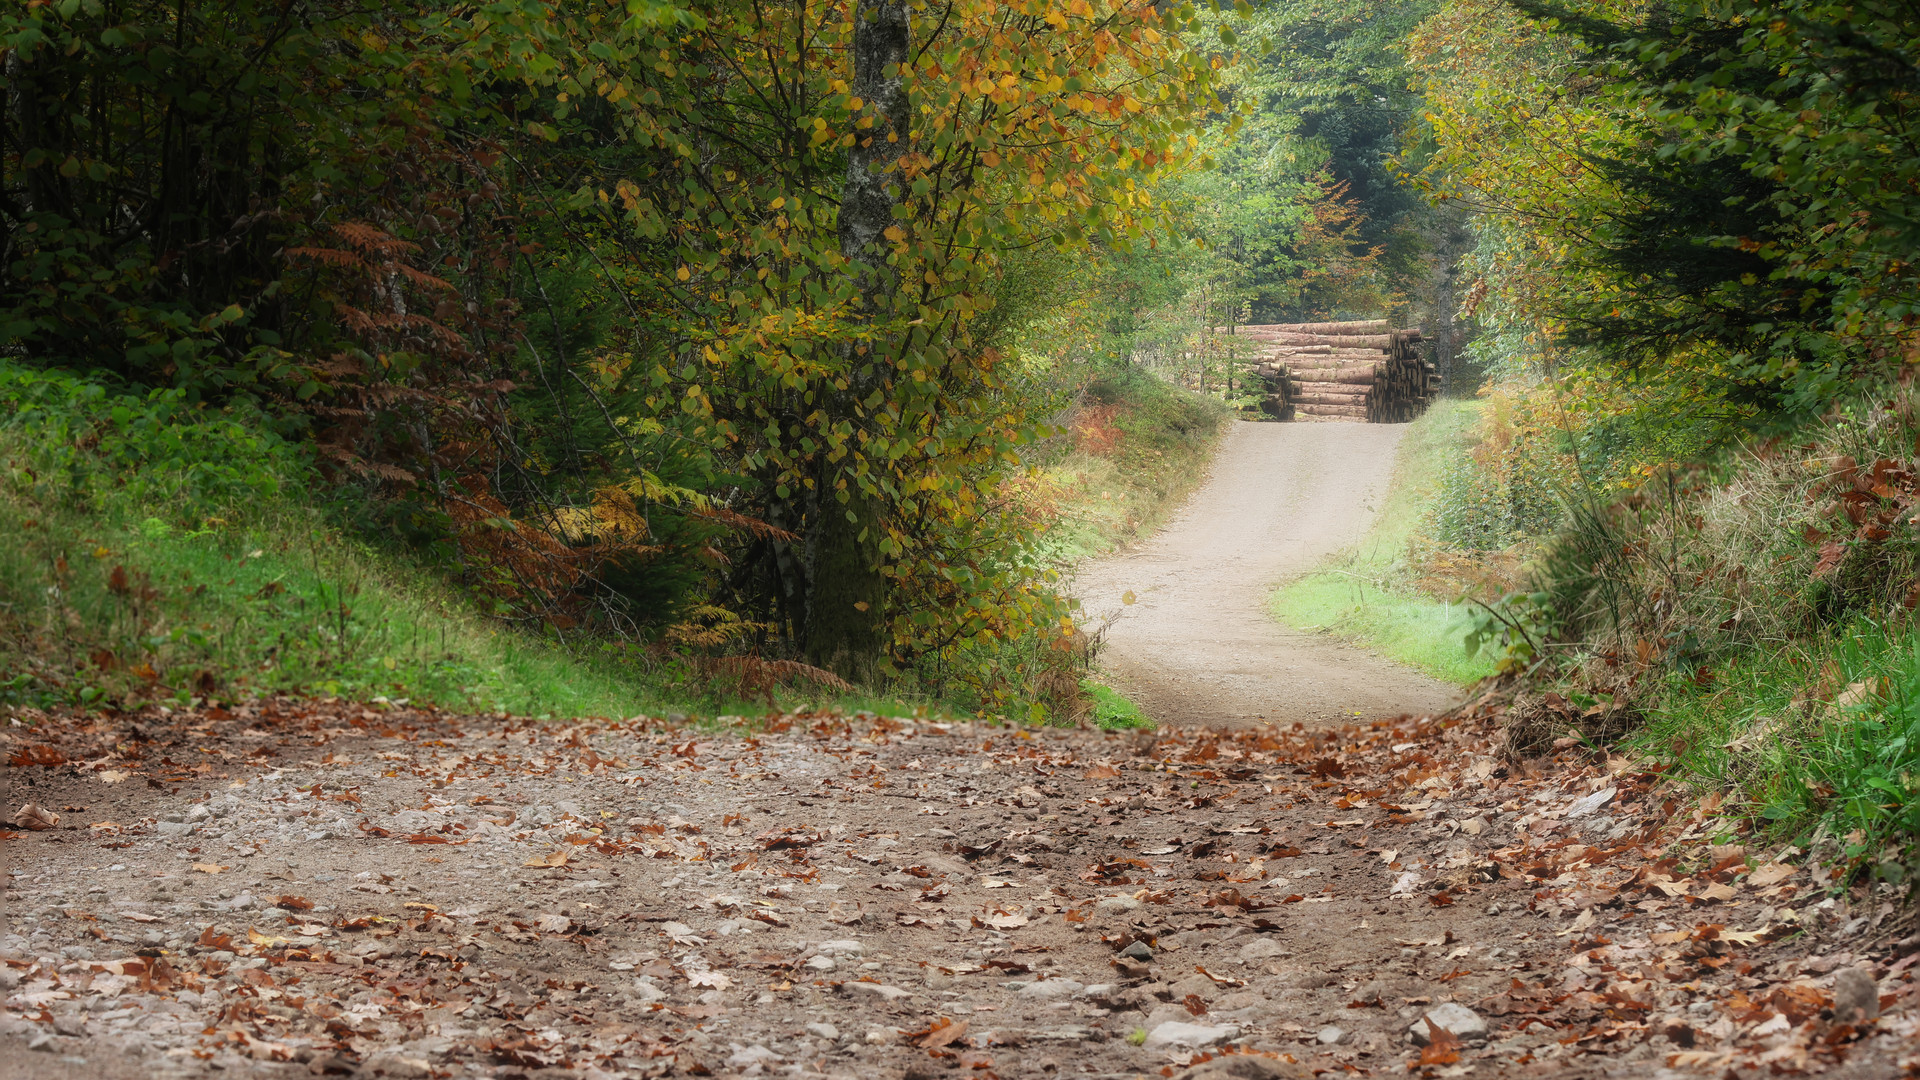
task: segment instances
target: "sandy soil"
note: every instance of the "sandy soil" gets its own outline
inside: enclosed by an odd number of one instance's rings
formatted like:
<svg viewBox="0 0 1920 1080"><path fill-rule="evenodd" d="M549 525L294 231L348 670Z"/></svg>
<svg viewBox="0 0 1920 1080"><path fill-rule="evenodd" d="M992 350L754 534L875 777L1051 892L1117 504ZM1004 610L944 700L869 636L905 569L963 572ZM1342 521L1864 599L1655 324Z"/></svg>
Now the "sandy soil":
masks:
<svg viewBox="0 0 1920 1080"><path fill-rule="evenodd" d="M1235 423L1215 456L1209 478L1165 530L1137 547L1083 567L1073 589L1094 617L1116 613L1098 660L1116 685L1158 721L1180 724L1319 723L1441 711L1458 698L1457 689L1370 653L1280 625L1266 610L1272 587L1364 536L1384 498L1402 428L1396 425ZM1121 600L1129 590L1138 598L1130 607Z"/></svg>

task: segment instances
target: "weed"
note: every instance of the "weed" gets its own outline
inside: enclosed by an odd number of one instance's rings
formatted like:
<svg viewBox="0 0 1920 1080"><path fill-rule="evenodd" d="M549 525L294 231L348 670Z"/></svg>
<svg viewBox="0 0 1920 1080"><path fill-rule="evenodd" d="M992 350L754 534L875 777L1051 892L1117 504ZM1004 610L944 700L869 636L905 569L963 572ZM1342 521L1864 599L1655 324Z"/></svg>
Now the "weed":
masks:
<svg viewBox="0 0 1920 1080"><path fill-rule="evenodd" d="M1100 727L1107 730L1149 729L1155 726L1136 704L1114 689L1091 680L1083 680L1082 689L1091 700L1093 720Z"/></svg>

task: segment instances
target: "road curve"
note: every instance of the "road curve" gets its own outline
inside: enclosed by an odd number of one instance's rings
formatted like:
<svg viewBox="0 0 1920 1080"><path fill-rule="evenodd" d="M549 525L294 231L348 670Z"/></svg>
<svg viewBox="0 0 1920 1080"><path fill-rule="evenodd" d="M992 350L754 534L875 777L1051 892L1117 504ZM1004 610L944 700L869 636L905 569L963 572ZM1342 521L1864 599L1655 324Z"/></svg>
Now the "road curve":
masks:
<svg viewBox="0 0 1920 1080"><path fill-rule="evenodd" d="M1385 497L1401 425L1237 422L1222 440L1206 482L1163 530L1138 546L1081 565L1071 590L1094 619L1115 613L1097 660L1106 677L1159 723L1240 726L1264 722L1317 724L1436 711L1456 701L1457 689L1375 654L1281 625L1266 610L1271 588L1364 536ZM1121 599L1128 590L1139 598L1129 607Z"/></svg>

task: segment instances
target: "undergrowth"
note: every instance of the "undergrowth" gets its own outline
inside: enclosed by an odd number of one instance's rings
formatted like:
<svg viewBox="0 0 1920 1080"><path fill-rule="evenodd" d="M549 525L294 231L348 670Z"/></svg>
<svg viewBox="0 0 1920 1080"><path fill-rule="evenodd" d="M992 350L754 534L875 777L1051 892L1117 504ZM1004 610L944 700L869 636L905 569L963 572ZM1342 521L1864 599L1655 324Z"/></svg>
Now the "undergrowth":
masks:
<svg viewBox="0 0 1920 1080"><path fill-rule="evenodd" d="M1920 470L1915 396L1905 387L1840 406L1786 438L1747 441L1691 466L1661 468L1616 498L1596 498L1594 485L1564 494L1559 528L1539 542L1521 587L1480 612L1473 633L1503 672L1519 676L1524 689L1505 713L1509 752L1523 756L1566 734L1608 739L1707 794L1751 829L1849 861L1856 871L1895 881L1908 878L1920 836L1920 647L1912 614L1920 605Z"/></svg>
<svg viewBox="0 0 1920 1080"><path fill-rule="evenodd" d="M261 417L194 406L177 390L125 396L71 375L28 371L0 363L0 534L13 540L0 546L0 705L125 707L280 692L410 700L453 708L544 716L617 716L666 711L754 714L769 707L771 695L701 670L688 656L605 639L538 637L501 625L437 573L336 523L335 509L309 494L323 489L300 447L276 437ZM886 694L801 691L809 701L851 709L912 710L915 706Z"/></svg>
<svg viewBox="0 0 1920 1080"><path fill-rule="evenodd" d="M1221 400L1178 388L1135 366L1117 368L1090 383L1067 423L1068 434L1045 449L1029 497L1035 516L1050 522L1043 550L1052 561L1064 566L1082 557L1100 554L1154 532L1204 478L1208 460L1233 413Z"/></svg>

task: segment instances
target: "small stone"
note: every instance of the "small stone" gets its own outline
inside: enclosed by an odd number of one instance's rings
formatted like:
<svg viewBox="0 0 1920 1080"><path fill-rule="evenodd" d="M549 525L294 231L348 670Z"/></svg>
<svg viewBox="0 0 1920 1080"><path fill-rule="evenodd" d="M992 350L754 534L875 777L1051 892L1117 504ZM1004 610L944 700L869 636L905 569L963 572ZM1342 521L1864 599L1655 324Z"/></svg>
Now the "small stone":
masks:
<svg viewBox="0 0 1920 1080"><path fill-rule="evenodd" d="M1177 1003L1158 1004L1148 1014L1143 1026L1150 1032L1165 1023L1190 1023L1195 1017L1183 1004Z"/></svg>
<svg viewBox="0 0 1920 1080"><path fill-rule="evenodd" d="M1030 983L1019 991L1019 997L1027 999L1055 1000L1074 996L1084 989L1084 984L1070 979L1060 979L1056 978Z"/></svg>
<svg viewBox="0 0 1920 1080"><path fill-rule="evenodd" d="M1423 1013L1408 1029L1409 1037L1416 1046L1427 1046L1431 1039L1429 1023L1448 1032L1465 1044L1485 1045L1489 1033L1486 1021L1472 1010L1455 1002L1445 1002Z"/></svg>
<svg viewBox="0 0 1920 1080"><path fill-rule="evenodd" d="M1347 1031L1335 1025L1327 1025L1318 1030L1315 1035L1315 1040L1322 1045L1337 1045L1343 1043L1348 1037Z"/></svg>
<svg viewBox="0 0 1920 1080"><path fill-rule="evenodd" d="M864 956L864 945L858 941L849 939L841 939L823 942L815 951L817 955L832 956Z"/></svg>
<svg viewBox="0 0 1920 1080"><path fill-rule="evenodd" d="M664 1000L667 996L665 992L653 983L637 980L633 988L633 997L635 1002L640 1005L645 1006Z"/></svg>
<svg viewBox="0 0 1920 1080"><path fill-rule="evenodd" d="M368 1058L362 1069L363 1074L370 1076L382 1076L392 1078L418 1078L431 1076L433 1071L429 1062L423 1059L402 1056L397 1054L382 1054Z"/></svg>
<svg viewBox="0 0 1920 1080"><path fill-rule="evenodd" d="M1151 963L1153 959L1153 953L1145 942L1136 940L1128 945L1119 952L1119 956L1145 963Z"/></svg>
<svg viewBox="0 0 1920 1080"><path fill-rule="evenodd" d="M1270 936L1263 935L1241 947L1238 956L1241 962L1245 963L1289 955L1289 951L1278 941Z"/></svg>
<svg viewBox="0 0 1920 1080"><path fill-rule="evenodd" d="M1877 1019L1879 1012L1878 986L1869 973L1858 967L1847 967L1835 975L1833 1017L1835 1023L1858 1025Z"/></svg>
<svg viewBox="0 0 1920 1080"><path fill-rule="evenodd" d="M807 969L823 972L831 972L836 969L837 963L831 956L817 955L807 960L804 965Z"/></svg>
<svg viewBox="0 0 1920 1080"><path fill-rule="evenodd" d="M880 998L887 1001L894 1001L910 997L911 992L885 984L862 982L849 982L841 984L843 990Z"/></svg>
<svg viewBox="0 0 1920 1080"><path fill-rule="evenodd" d="M1179 1047L1200 1049L1230 1040L1239 1034L1239 1030L1231 1026L1210 1026L1169 1020L1153 1027L1145 1040L1145 1048L1152 1049Z"/></svg>
<svg viewBox="0 0 1920 1080"><path fill-rule="evenodd" d="M52 1025L55 1032L60 1035L77 1037L86 1034L86 1021L83 1016L75 1014L58 1014L53 1017Z"/></svg>
<svg viewBox="0 0 1920 1080"><path fill-rule="evenodd" d="M1123 914L1141 908L1141 901L1131 896L1120 895L1104 898L1095 905L1096 914L1109 915Z"/></svg>
<svg viewBox="0 0 1920 1080"><path fill-rule="evenodd" d="M809 1034L832 1043L837 1043L840 1038L840 1033L837 1027L829 1022L814 1022L806 1025L805 1029Z"/></svg>
<svg viewBox="0 0 1920 1080"><path fill-rule="evenodd" d="M57 1039L51 1034L44 1032L39 1032L32 1036L28 1043L28 1050L34 1051L53 1053L59 1049Z"/></svg>
<svg viewBox="0 0 1920 1080"><path fill-rule="evenodd" d="M726 1064L732 1068L745 1070L756 1065L764 1067L769 1064L783 1060L779 1054L762 1045L756 1044L736 1049L726 1060Z"/></svg>
<svg viewBox="0 0 1920 1080"><path fill-rule="evenodd" d="M886 1045L895 1042L899 1033L894 1029L875 1026L867 1029L863 1037L866 1043L872 1045Z"/></svg>

